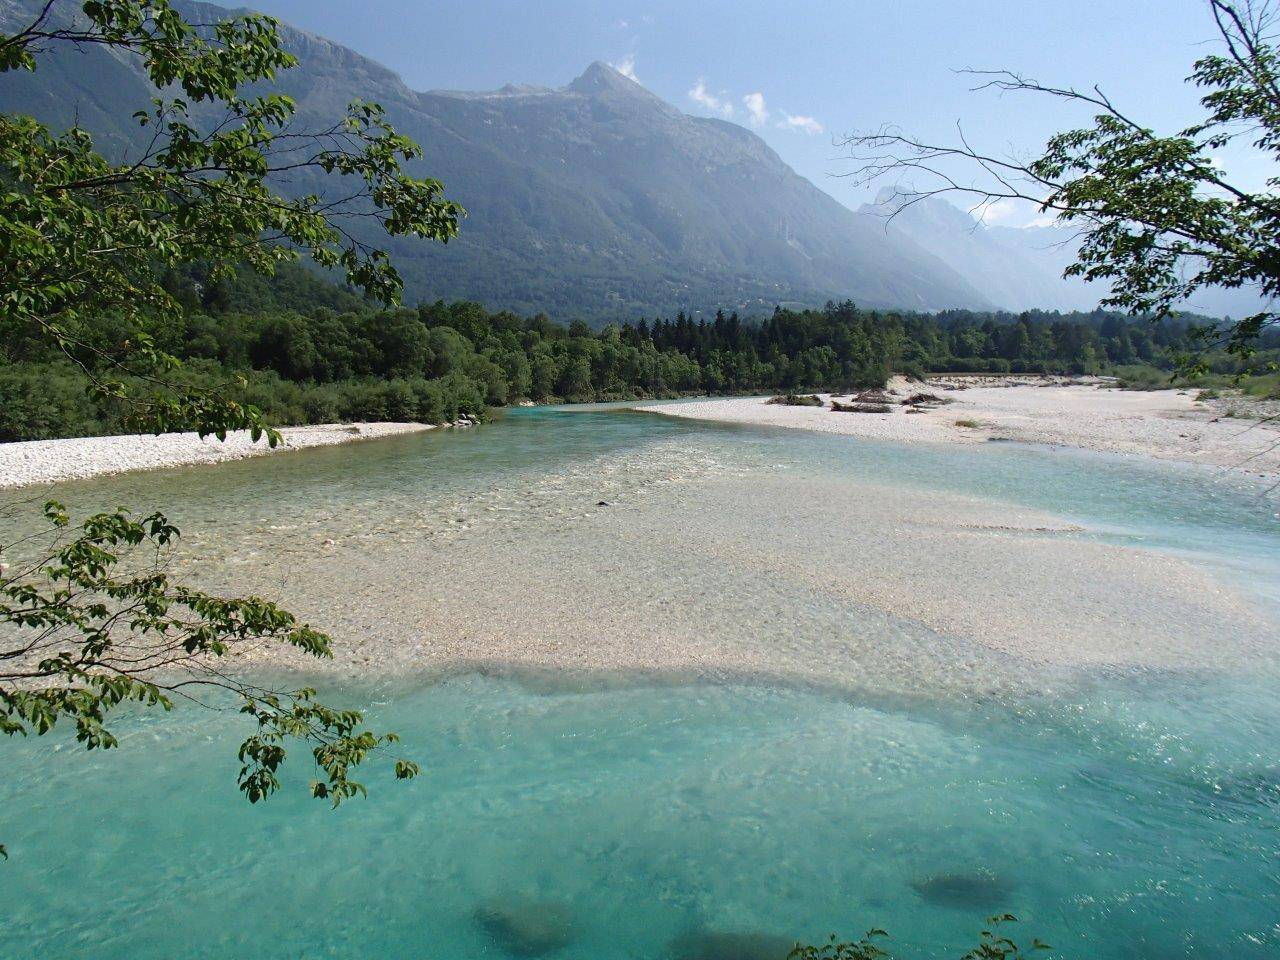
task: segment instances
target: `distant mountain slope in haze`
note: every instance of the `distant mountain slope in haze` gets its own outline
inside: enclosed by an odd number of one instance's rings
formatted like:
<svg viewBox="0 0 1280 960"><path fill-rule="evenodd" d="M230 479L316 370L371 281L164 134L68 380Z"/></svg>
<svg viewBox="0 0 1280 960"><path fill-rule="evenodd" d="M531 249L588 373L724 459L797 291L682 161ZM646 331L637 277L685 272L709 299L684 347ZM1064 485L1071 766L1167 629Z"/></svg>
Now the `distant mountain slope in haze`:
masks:
<svg viewBox="0 0 1280 960"><path fill-rule="evenodd" d="M862 212L878 217L885 232L910 240L944 262L980 290L1000 308L1016 311L1028 308L1088 311L1094 309L1110 290L1108 285L1062 275L1075 258L1079 243L1076 231L1069 227L1053 225L1023 227L985 226L968 212L939 197L927 197L903 207L895 201L893 190L881 190L874 203L866 205ZM1187 310L1205 315L1240 317L1262 309L1265 301L1252 289L1229 290L1217 288L1203 291L1183 305Z"/></svg>
<svg viewBox="0 0 1280 960"><path fill-rule="evenodd" d="M1006 248L1015 251L1052 277L1061 277L1062 272L1074 259L1079 242L1075 231L1068 227L1048 225L1022 228L998 227L989 228L989 233ZM1266 299L1250 286L1236 289L1210 288L1201 290L1181 305L1182 309L1207 316L1241 318L1268 308ZM1078 278L1068 278L1064 283L1067 304L1088 302L1090 306L1107 293L1108 288L1098 283L1088 283ZM1080 309L1090 308L1084 306L1071 306Z"/></svg>
<svg viewBox="0 0 1280 960"><path fill-rule="evenodd" d="M1053 249L1057 231L1052 228L1030 232L1003 228L988 228L963 209L940 197L927 197L900 207L892 190L885 189L863 211L880 219L884 231L911 240L949 265L985 293L996 306L1010 311L1034 307L1067 310L1092 310L1106 290L1078 279L1063 280L1062 271L1071 259L1071 250ZM1037 248L1036 242L1043 242L1044 249Z"/></svg>
<svg viewBox="0 0 1280 960"><path fill-rule="evenodd" d="M353 98L381 102L395 127L423 145L426 159L413 169L439 178L469 212L459 239L446 246L399 240L389 246L406 281L406 299L468 298L499 308L602 319L724 307L759 314L779 303L851 298L863 305L920 309L992 306L992 298L909 238L885 230L876 217L851 211L793 171L756 134L729 122L686 115L603 63L596 63L561 90L513 85L488 93L410 91L393 72L343 46L285 26L281 36L302 63L280 77L279 88L296 99L303 122L332 121ZM138 139L131 112L145 106L151 94L134 60L87 47L46 57L35 74L0 76L0 110L30 112L59 128L77 121L117 155ZM1 30L35 11L32 0L12 0L0 6ZM194 19L209 21L229 12L209 4L186 4ZM313 189L309 181L290 188Z"/></svg>

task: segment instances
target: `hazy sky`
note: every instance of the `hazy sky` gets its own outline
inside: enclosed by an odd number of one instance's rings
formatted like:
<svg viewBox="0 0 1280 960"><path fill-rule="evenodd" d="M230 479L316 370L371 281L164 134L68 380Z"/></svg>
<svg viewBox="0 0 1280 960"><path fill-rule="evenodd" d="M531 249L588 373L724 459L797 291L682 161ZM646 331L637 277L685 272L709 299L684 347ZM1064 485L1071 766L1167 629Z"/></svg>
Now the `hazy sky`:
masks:
<svg viewBox="0 0 1280 960"><path fill-rule="evenodd" d="M1163 132L1179 129L1194 117L1195 92L1182 81L1194 60L1211 49L1212 24L1202 0L897 0L893 2L765 2L761 0L698 2L431 0L254 0L257 8L354 48L394 68L413 89L490 89L511 82L561 86L598 58L632 73L643 85L687 112L722 116L754 129L798 171L851 206L864 201L867 192L833 176L850 167L832 137L893 122L912 133L954 143L958 120L973 145L999 152L1034 150L1054 131L1088 118L1087 114L1041 97L970 92L973 80L953 72L962 67L1014 69L1054 85L1101 86L1117 105ZM1220 158L1234 176L1256 186L1269 172L1260 159L1241 149ZM1027 218L1025 212L995 211L1013 222Z"/></svg>

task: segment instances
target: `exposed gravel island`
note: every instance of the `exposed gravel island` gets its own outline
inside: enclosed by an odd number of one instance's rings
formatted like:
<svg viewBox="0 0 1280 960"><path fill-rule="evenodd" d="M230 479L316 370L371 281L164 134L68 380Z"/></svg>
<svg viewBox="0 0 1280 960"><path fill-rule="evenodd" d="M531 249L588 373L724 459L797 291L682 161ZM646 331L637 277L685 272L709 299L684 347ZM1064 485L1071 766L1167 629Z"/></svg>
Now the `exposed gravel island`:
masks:
<svg viewBox="0 0 1280 960"><path fill-rule="evenodd" d="M1114 389L1100 383L1065 382L1054 378L949 376L914 384L897 377L889 386L888 412L842 412L831 409L832 394L821 394L822 406L797 406L769 403L767 398L732 398L643 406L639 409L671 416L822 431L879 440L907 442L967 443L1004 440L1058 445L1208 465L1268 478L1280 478L1280 420L1264 419L1275 412L1257 401L1197 401L1194 390L1133 391ZM946 402L906 406L902 400L925 391Z"/></svg>
<svg viewBox="0 0 1280 960"><path fill-rule="evenodd" d="M0 444L0 489L142 470L215 463L280 452L428 430L434 426L420 423L376 422L282 428L283 443L272 449L263 438L254 443L248 431L230 432L224 442L212 437L201 439L196 433L176 433L157 435L128 435L31 441Z"/></svg>

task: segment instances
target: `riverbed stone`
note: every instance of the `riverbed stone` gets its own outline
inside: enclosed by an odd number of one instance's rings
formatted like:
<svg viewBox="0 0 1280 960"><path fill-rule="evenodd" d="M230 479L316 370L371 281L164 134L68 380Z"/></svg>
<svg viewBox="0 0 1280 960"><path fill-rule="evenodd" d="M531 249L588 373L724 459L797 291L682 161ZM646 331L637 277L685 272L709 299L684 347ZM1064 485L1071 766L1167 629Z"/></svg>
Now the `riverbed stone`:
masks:
<svg viewBox="0 0 1280 960"><path fill-rule="evenodd" d="M577 938L576 922L569 908L558 902L523 899L500 899L494 898L479 905L474 913L476 921L506 953L519 957L537 957L566 947Z"/></svg>
<svg viewBox="0 0 1280 960"><path fill-rule="evenodd" d="M912 882L911 886L919 896L929 902L940 906L969 909L986 909L1007 908L1014 886L1008 881L989 871L977 871L939 874Z"/></svg>

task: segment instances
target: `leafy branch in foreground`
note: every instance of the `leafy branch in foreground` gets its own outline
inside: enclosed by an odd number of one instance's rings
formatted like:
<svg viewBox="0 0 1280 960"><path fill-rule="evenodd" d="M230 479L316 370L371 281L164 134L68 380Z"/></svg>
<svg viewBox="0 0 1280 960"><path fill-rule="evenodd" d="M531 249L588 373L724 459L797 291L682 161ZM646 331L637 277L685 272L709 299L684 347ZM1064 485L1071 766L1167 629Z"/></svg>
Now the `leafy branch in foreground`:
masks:
<svg viewBox="0 0 1280 960"><path fill-rule="evenodd" d="M888 938L888 933L881 929L870 929L859 941L839 942L833 933L826 943L819 945L797 945L788 956L788 960L888 960L892 956L877 943ZM1033 939L1031 946L1024 950L1014 941L1000 933L1000 926L1017 921L1010 913L987 918L988 929L981 930L979 945L962 955L961 960L1027 960L1033 954L1045 953L1053 948L1038 939Z"/></svg>
<svg viewBox="0 0 1280 960"><path fill-rule="evenodd" d="M233 696L258 728L240 747L239 787L252 803L266 798L281 786L276 774L286 758L287 741L309 743L318 773L310 788L315 797L331 799L334 806L366 789L351 775L371 753L398 740L394 734L377 734L364 728L360 711L332 709L316 701L312 688L283 692L256 686L220 670L221 661L262 644L282 645L318 659L332 657L330 638L306 625L274 603L257 597L226 599L177 583L166 571L166 561L180 532L159 512L137 520L123 509L91 515L76 527L62 505L51 500L44 509L50 527L2 550L14 565L0 573L0 732L10 735L47 735L63 722L74 726L76 739L88 749L109 749L119 743L108 723L128 703L170 710L176 698L196 699L201 693L219 692ZM408 780L419 772L414 762L396 760L395 776Z"/></svg>
<svg viewBox="0 0 1280 960"><path fill-rule="evenodd" d="M279 263L305 254L323 266L343 270L349 281L385 303L397 303L402 281L384 251L368 244L355 224L371 223L385 234L446 241L455 235L462 208L445 198L439 180L410 177L401 165L422 155L417 144L393 131L378 104L353 102L341 119L317 130L297 126L294 101L277 93L246 93L249 85L268 81L297 62L281 45L276 20L256 14L235 15L213 24L190 24L165 0L87 0L74 12L65 0L49 0L23 29L0 38L0 70L37 70L41 55L61 45L103 47L135 62L156 88L157 96L136 114L142 144L117 161L103 156L82 128L55 133L30 116L0 116L0 318L8 335L34 336L54 344L88 371L115 369L122 375L92 375L96 393L130 403L134 430L192 429L223 438L228 430L244 427L278 440L255 411L211 391L173 389L164 374L179 362L157 346L152 329L181 309L157 278L165 268L201 262L213 278L228 276L240 264L269 275ZM123 343L103 346L94 337L93 324L107 313L133 328ZM330 182L324 193L284 197L274 185L301 177ZM129 388L124 373L154 386L151 395Z"/></svg>
<svg viewBox="0 0 1280 960"><path fill-rule="evenodd" d="M0 72L38 69L42 58L59 48L100 49L135 66L156 94L134 114L140 136L126 155L108 159L78 126L58 133L26 115L0 115L0 338L51 346L81 367L97 400L125 407L124 427L145 431L191 430L224 439L230 430L245 429L275 445L280 438L256 408L233 401L219 387L184 385L172 374L181 361L158 345L166 323L181 321L181 306L161 281L167 271L200 263L214 281L244 267L270 276L280 263L306 255L389 305L398 302L402 281L384 251L362 239L369 224L381 234L445 241L455 235L462 208L445 198L439 180L409 176L404 167L421 149L391 127L377 104L354 102L337 121L309 130L297 123L293 100L269 90L271 81L296 61L283 47L275 19L242 13L204 25L188 21L166 0L19 0L6 15L28 11L31 21L0 39ZM237 648L271 642L316 657L330 657L330 640L267 600L217 598L170 579L162 562L178 531L158 512L136 521L124 509L92 516L74 530L63 507L51 502L45 511L55 533L46 553L29 540L5 546L5 559L34 551L37 557L12 574L0 568L0 733L41 735L65 721L89 750L116 746L108 721L127 703L168 710L176 698L217 690L235 696L258 729L241 747L240 787L252 802L274 793L288 740L309 742L318 773L311 792L336 804L364 790L351 771L394 737L364 730L359 712L330 709L308 689L286 692L261 689L218 668ZM298 178L322 184L318 192L286 196L275 187ZM395 774L405 780L418 772L410 761L398 761Z"/></svg>
<svg viewBox="0 0 1280 960"><path fill-rule="evenodd" d="M859 941L839 942L836 934L831 934L827 942L820 945L797 945L788 956L788 960L881 960L891 955L876 945L875 940L889 937L887 931L877 928L867 931Z"/></svg>
<svg viewBox="0 0 1280 960"><path fill-rule="evenodd" d="M1029 160L975 149L961 133L958 144L935 144L888 127L844 140L857 166L849 174L865 184L891 175L906 182L894 186L896 211L931 196L955 193L980 210L999 201L1023 201L1078 231L1079 249L1066 274L1111 284L1102 304L1161 318L1204 287L1254 288L1266 305L1248 317L1210 325L1200 333L1205 344L1224 343L1232 354L1248 359L1260 334L1280 320L1272 304L1280 289L1280 176L1269 176L1258 189L1230 179L1218 161L1218 151L1237 141L1267 156L1273 165L1280 159L1280 54L1275 45L1276 12L1270 3L1207 0L1220 49L1195 61L1188 82L1202 91L1203 116L1177 133L1162 135L1120 109L1100 89L1055 88L1009 71L964 71L982 78L978 89L1041 94L1092 110L1094 124L1052 136L1039 156Z"/></svg>

